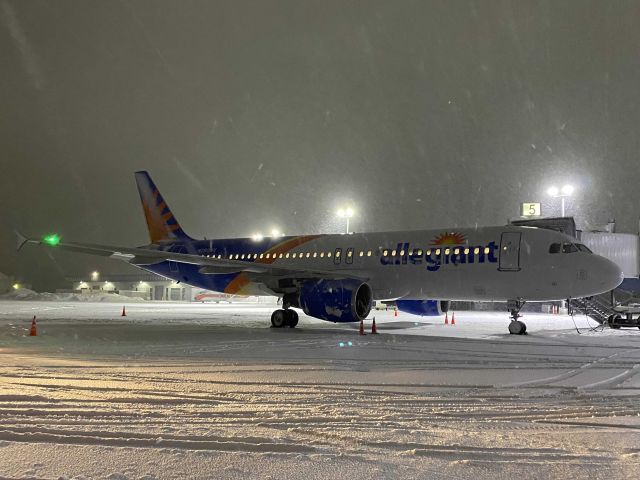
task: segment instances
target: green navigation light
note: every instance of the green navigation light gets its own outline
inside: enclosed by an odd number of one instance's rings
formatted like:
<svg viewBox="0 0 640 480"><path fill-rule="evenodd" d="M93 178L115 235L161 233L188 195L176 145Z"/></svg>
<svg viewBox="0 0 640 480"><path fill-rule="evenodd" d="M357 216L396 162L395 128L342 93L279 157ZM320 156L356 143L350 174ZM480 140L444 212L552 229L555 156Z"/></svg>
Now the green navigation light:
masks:
<svg viewBox="0 0 640 480"><path fill-rule="evenodd" d="M43 242L51 246L56 246L60 243L60 239L59 235L55 234L50 234L43 237Z"/></svg>

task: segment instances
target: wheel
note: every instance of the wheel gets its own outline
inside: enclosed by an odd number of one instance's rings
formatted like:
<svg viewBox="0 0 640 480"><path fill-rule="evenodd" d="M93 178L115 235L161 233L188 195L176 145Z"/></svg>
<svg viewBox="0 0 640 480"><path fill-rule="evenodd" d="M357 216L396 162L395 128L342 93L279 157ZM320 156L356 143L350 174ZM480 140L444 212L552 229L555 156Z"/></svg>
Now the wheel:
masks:
<svg viewBox="0 0 640 480"><path fill-rule="evenodd" d="M285 325L286 327L287 319L286 311L280 309L273 312L271 318L271 322L273 327L276 328L283 328Z"/></svg>
<svg viewBox="0 0 640 480"><path fill-rule="evenodd" d="M610 328L615 329L619 329L622 327L621 326L618 322L622 320L622 316L618 315L613 316L613 314L610 318L609 324Z"/></svg>
<svg viewBox="0 0 640 480"><path fill-rule="evenodd" d="M286 324L291 328L295 328L298 323L299 319L299 317L296 311L291 309L287 309L289 310L285 310L285 315L286 313L287 320Z"/></svg>
<svg viewBox="0 0 640 480"><path fill-rule="evenodd" d="M517 335L521 335L526 334L526 326L527 325L520 321L515 320L517 321L511 321L509 325L509 333L512 334Z"/></svg>

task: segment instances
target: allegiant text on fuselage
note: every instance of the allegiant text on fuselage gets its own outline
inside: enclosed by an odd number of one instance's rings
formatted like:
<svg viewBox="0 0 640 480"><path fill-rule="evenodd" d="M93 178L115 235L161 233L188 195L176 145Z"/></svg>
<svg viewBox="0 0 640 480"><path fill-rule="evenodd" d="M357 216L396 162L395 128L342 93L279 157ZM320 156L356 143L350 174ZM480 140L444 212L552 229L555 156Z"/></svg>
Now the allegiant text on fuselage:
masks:
<svg viewBox="0 0 640 480"><path fill-rule="evenodd" d="M430 247L426 249L416 248L412 248L408 242L398 243L396 249L387 249L387 255L380 256L380 261L382 265L401 265L410 264L419 265L425 263L429 271L438 271L442 265L449 265L494 263L498 263L497 251L499 246L493 241L484 246L473 246L439 245ZM388 251L396 253L389 256Z"/></svg>

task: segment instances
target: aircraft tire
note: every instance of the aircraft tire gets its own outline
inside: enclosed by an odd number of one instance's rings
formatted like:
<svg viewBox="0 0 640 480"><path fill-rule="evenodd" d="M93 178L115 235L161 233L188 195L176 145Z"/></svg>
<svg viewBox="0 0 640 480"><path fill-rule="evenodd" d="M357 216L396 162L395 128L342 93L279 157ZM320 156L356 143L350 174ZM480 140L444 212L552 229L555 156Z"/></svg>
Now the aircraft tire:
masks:
<svg viewBox="0 0 640 480"><path fill-rule="evenodd" d="M287 315L285 310L280 309L273 312L271 317L271 321L272 327L277 328L284 328L287 324L287 319L288 315Z"/></svg>
<svg viewBox="0 0 640 480"><path fill-rule="evenodd" d="M285 311L285 312L287 316L287 324L290 328L294 328L298 325L299 317L296 311L291 309L289 309Z"/></svg>
<svg viewBox="0 0 640 480"><path fill-rule="evenodd" d="M522 335L526 334L526 324L518 320L514 321L511 321L508 328L509 328L509 333L511 334L518 335Z"/></svg>

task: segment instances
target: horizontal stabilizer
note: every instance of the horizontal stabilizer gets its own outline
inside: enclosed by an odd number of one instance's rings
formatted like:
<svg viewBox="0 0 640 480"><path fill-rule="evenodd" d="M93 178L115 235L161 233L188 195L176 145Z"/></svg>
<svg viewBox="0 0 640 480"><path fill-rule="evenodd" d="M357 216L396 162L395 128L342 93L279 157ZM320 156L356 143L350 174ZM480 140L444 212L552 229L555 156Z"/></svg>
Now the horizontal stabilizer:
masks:
<svg viewBox="0 0 640 480"><path fill-rule="evenodd" d="M26 237L16 230L15 232L17 239L17 250L20 251L21 249L28 241L27 237Z"/></svg>

